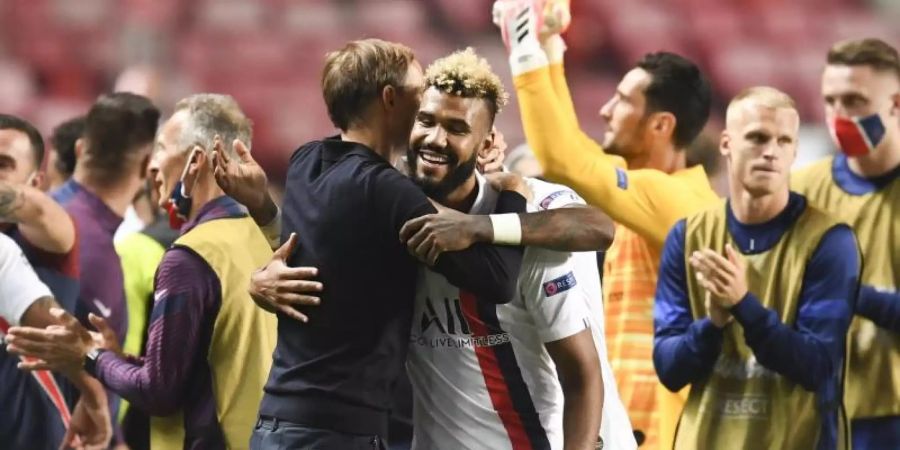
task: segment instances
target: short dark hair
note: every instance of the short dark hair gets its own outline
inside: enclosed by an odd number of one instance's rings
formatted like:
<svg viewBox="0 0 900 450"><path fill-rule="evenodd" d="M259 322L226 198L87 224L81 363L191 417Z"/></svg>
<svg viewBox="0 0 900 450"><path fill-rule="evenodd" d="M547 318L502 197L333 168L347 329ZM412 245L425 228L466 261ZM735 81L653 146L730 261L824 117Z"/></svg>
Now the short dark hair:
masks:
<svg viewBox="0 0 900 450"><path fill-rule="evenodd" d="M672 113L676 119L673 141L676 147L682 148L688 145L697 137L704 127L709 117L711 104L711 88L708 80L693 62L677 54L666 52L647 53L637 64L638 67L648 72L652 79L645 92L648 113L664 111Z"/></svg>
<svg viewBox="0 0 900 450"><path fill-rule="evenodd" d="M365 109L370 103L380 97L382 89L389 85L400 87L405 79L409 65L414 61L413 52L406 46L377 39L367 39L349 42L343 49L327 54L321 82L324 98L330 119L335 126L344 131L351 125L361 119Z"/></svg>
<svg viewBox="0 0 900 450"><path fill-rule="evenodd" d="M84 115L68 120L60 124L53 129L49 139L52 150L57 156L54 165L55 169L61 174L69 177L73 174L76 162L76 153L75 151L76 141L84 135L86 119Z"/></svg>
<svg viewBox="0 0 900 450"><path fill-rule="evenodd" d="M16 116L5 114L0 114L0 130L5 130L9 129L19 131L23 133L28 137L32 151L33 159L36 167L40 168L43 161L45 149L43 139L36 127L29 122Z"/></svg>
<svg viewBox="0 0 900 450"><path fill-rule="evenodd" d="M846 40L836 43L829 51L827 55L827 63L834 65L845 65L849 66L860 65L870 66L877 71L893 72L900 80L900 57L896 48L877 38L866 38L864 39Z"/></svg>
<svg viewBox="0 0 900 450"><path fill-rule="evenodd" d="M120 180L127 172L128 157L135 150L154 141L161 112L145 97L135 94L122 92L102 95L93 105L86 116L84 136L86 143L84 154L88 156L85 162L91 170L97 171L98 179L109 181Z"/></svg>

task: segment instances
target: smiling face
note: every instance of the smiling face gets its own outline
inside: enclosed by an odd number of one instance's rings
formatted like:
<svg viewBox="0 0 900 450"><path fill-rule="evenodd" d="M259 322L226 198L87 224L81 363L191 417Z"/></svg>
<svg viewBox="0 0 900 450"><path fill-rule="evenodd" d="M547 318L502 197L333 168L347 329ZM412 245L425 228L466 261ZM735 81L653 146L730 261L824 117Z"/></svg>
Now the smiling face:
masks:
<svg viewBox="0 0 900 450"><path fill-rule="evenodd" d="M788 190L790 168L796 156L799 115L793 107L770 106L748 97L729 107L726 129L723 133L720 150L729 162L730 182L733 188L740 188L754 197L766 196Z"/></svg>
<svg viewBox="0 0 900 450"><path fill-rule="evenodd" d="M458 96L442 92L433 86L426 90L412 130L407 158L413 180L422 187L426 194L440 201L473 177L478 153L491 147L491 116L485 99Z"/></svg>

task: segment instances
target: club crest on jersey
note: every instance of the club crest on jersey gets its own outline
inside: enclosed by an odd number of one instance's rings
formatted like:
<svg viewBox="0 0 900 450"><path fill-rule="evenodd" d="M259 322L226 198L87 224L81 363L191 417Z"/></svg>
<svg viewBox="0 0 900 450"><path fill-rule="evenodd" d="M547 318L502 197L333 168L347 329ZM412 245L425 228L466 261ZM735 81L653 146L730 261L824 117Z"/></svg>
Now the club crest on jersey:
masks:
<svg viewBox="0 0 900 450"><path fill-rule="evenodd" d="M562 276L547 282L543 283L543 290L546 297L551 297L555 295L568 290L575 286L577 283L573 272L570 272Z"/></svg>
<svg viewBox="0 0 900 450"><path fill-rule="evenodd" d="M575 193L570 190L561 190L552 193L545 197L539 204L540 208L545 209L543 210L549 209L550 205L558 198L562 198L568 201L567 204L574 202L579 202L579 198L577 197Z"/></svg>

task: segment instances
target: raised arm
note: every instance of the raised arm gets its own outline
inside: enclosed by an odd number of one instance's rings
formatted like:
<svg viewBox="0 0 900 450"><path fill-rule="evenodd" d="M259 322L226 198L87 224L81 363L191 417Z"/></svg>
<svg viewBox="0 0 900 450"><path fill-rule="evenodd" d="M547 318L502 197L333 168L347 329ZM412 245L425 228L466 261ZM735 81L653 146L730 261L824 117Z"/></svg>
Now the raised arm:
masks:
<svg viewBox="0 0 900 450"><path fill-rule="evenodd" d="M603 153L597 144L585 135L574 118L561 64L555 66L545 65L516 76L514 82L520 106L523 126L528 143L542 166L545 178L571 187L590 204L603 210L615 221L624 225L646 238L653 245L661 247L668 231L675 222L692 212L685 208L690 204L684 200L696 196L683 181L672 175L654 170L626 170L623 159Z"/></svg>
<svg viewBox="0 0 900 450"><path fill-rule="evenodd" d="M576 138L582 147L589 151L604 154L604 149L585 133L580 126L565 74L564 63L564 56L566 45L562 37L557 34L548 37L541 45L548 59L550 76L553 87L553 92L560 111L567 122L575 125L577 132ZM621 158L610 155L610 159L618 166L625 167L625 162Z"/></svg>
<svg viewBox="0 0 900 450"><path fill-rule="evenodd" d="M212 158L215 179L220 188L229 196L246 207L250 215L266 237L273 249L278 248L281 231L281 223L280 210L269 193L266 174L262 167L252 158L250 151L244 143L239 140L235 139L232 144L238 158L229 158L220 139L217 135L214 141L214 146Z"/></svg>
<svg viewBox="0 0 900 450"><path fill-rule="evenodd" d="M13 222L18 224L18 228L27 241L42 250L53 253L68 253L74 247L76 236L75 227L73 221L63 208L50 197L40 190L24 185L14 185L0 180L0 222Z"/></svg>

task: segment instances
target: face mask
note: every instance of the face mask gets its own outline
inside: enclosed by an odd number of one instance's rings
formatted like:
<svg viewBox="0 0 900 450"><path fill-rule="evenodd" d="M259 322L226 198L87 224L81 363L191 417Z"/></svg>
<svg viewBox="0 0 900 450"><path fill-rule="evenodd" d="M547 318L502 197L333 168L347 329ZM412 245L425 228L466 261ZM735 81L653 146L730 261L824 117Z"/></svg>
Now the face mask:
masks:
<svg viewBox="0 0 900 450"><path fill-rule="evenodd" d="M879 115L875 114L869 116L852 118L836 117L829 126L833 138L843 153L849 157L863 156L872 152L877 147L884 137L886 129Z"/></svg>
<svg viewBox="0 0 900 450"><path fill-rule="evenodd" d="M185 193L183 181L178 181L173 189L166 207L168 214L170 229L178 230L186 223L191 212L192 202L191 198Z"/></svg>
<svg viewBox="0 0 900 450"><path fill-rule="evenodd" d="M184 180L193 157L193 152L189 157L180 179L173 188L168 201L166 205L166 209L168 214L170 228L178 230L186 223L190 214L192 207L192 200L189 194L186 193Z"/></svg>

